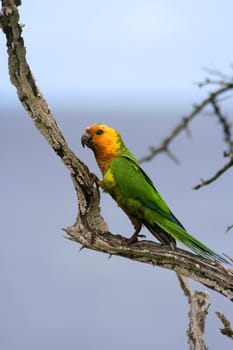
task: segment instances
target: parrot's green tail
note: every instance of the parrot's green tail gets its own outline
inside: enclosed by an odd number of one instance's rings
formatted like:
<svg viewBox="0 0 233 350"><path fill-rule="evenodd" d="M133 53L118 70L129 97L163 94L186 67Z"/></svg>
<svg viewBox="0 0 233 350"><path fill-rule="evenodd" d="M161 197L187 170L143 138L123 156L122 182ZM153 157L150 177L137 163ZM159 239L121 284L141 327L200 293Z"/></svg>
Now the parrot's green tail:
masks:
<svg viewBox="0 0 233 350"><path fill-rule="evenodd" d="M221 263L225 263L229 264L229 262L221 255L215 252L188 233L184 228L173 222L169 220L166 220L166 223L158 225L164 230L164 231L174 239L181 242L184 245L189 248L195 253L198 255L211 260L215 260ZM152 233L152 228L153 227L149 228Z"/></svg>
<svg viewBox="0 0 233 350"><path fill-rule="evenodd" d="M221 263L225 263L229 264L229 263L222 255L215 252L205 245L189 234L188 233L188 237L181 237L179 240L186 246L192 250L196 254L208 259L215 260L216 260Z"/></svg>

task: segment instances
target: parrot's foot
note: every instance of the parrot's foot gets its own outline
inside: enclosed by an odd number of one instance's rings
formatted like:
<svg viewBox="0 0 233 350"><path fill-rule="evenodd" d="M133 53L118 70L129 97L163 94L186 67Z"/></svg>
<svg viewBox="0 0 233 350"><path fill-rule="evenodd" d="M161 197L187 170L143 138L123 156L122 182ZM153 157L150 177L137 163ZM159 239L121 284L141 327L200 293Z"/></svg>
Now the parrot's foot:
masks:
<svg viewBox="0 0 233 350"><path fill-rule="evenodd" d="M127 242L129 245L133 243L136 243L138 241L138 237L142 238L146 238L146 236L142 234L138 234L137 230L130 238L127 238Z"/></svg>

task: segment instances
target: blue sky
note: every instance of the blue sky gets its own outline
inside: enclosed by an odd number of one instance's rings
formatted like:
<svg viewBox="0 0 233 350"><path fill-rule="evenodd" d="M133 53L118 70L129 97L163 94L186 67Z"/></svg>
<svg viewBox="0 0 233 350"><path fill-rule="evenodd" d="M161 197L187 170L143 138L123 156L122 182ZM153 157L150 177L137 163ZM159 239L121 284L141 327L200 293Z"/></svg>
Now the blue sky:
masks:
<svg viewBox="0 0 233 350"><path fill-rule="evenodd" d="M0 272L1 276L0 321L0 345L4 350L27 349L104 349L186 349L186 337L188 304L178 285L176 276L172 272L114 257L110 260L103 254L85 250L79 253L79 246L65 239L61 228L72 224L75 220L77 208L76 198L68 172L34 127L17 100L15 90L9 82L4 37L0 35L0 114L1 198ZM51 0L45 3L24 1L20 9L28 60L40 88L53 110L69 144L79 157L86 162L92 171L100 175L92 154L80 146L80 139L87 125L98 122L106 123L118 129L132 152L138 157L145 155L150 145L157 145L179 120L191 110L191 105L206 94L193 83L205 79L204 67L231 73L230 64L232 59L233 5L231 1L159 1L70 1L66 3ZM222 157L224 145L217 123L210 115L195 121L191 128L191 139L184 132L171 148L182 163L178 166L162 155L143 166L175 214L190 232L215 250L231 254L232 236L225 234L226 226L232 224L232 176L229 171L215 184L199 191L193 191L192 186L198 183L201 177L207 178L226 161ZM215 310L223 311L232 322L230 303L215 293L210 293L210 306L205 338L210 349L232 349L232 343L217 332L221 325L214 315ZM101 197L102 212L112 232L129 235L133 232L130 222L108 196L104 193ZM192 283L193 288L205 290L203 286ZM154 238L144 230L149 240Z"/></svg>
<svg viewBox="0 0 233 350"><path fill-rule="evenodd" d="M205 75L202 70L206 67L230 72L229 66L233 50L231 45L232 21L231 22L232 5L231 1L203 1L199 0L192 3L183 0L177 1L166 0L162 1L105 1L70 1L68 7L61 2L49 1L44 7L38 2L33 3L24 1L21 7L21 21L24 25L24 36L28 51L27 55L33 71L41 88L44 93L68 97L75 97L79 96L97 98L104 102L107 97L111 99L126 98L134 95L142 99L153 99L157 96L172 95L181 100L181 94L198 94L197 89L193 86L194 82L202 80ZM7 95L11 89L8 85L4 66L2 66L1 76L8 87L2 92ZM1 49L1 56L5 56Z"/></svg>

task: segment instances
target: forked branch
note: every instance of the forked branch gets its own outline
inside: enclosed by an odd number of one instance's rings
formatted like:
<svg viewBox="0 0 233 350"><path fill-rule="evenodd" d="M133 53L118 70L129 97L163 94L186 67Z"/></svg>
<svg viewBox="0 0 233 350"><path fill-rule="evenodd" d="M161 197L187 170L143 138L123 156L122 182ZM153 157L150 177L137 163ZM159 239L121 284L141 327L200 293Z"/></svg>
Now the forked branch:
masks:
<svg viewBox="0 0 233 350"><path fill-rule="evenodd" d="M195 291L193 292L186 278L182 276L178 275L179 282L184 293L188 300L190 306L189 315L189 326L187 331L189 344L190 346L190 350L206 350L208 349L205 343L204 338L206 317L208 313L208 304L207 306L208 298L208 293L206 292Z"/></svg>

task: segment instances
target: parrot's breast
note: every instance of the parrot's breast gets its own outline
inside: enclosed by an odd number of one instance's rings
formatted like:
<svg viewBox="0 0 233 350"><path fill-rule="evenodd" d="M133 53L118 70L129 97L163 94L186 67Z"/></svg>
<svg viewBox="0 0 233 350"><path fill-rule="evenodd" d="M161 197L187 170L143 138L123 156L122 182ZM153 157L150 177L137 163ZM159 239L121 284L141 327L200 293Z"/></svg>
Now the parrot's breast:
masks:
<svg viewBox="0 0 233 350"><path fill-rule="evenodd" d="M126 204L126 203L128 199L124 196L119 187L119 186L116 181L110 167L109 167L107 171L104 174L103 179L100 183L101 188L106 192L110 194L112 197L124 211Z"/></svg>
<svg viewBox="0 0 233 350"><path fill-rule="evenodd" d="M101 181L101 184L100 184L104 191L109 192L111 192L116 185L116 181L115 180L112 172L110 168L110 166L106 172L105 172L103 177L103 181Z"/></svg>

